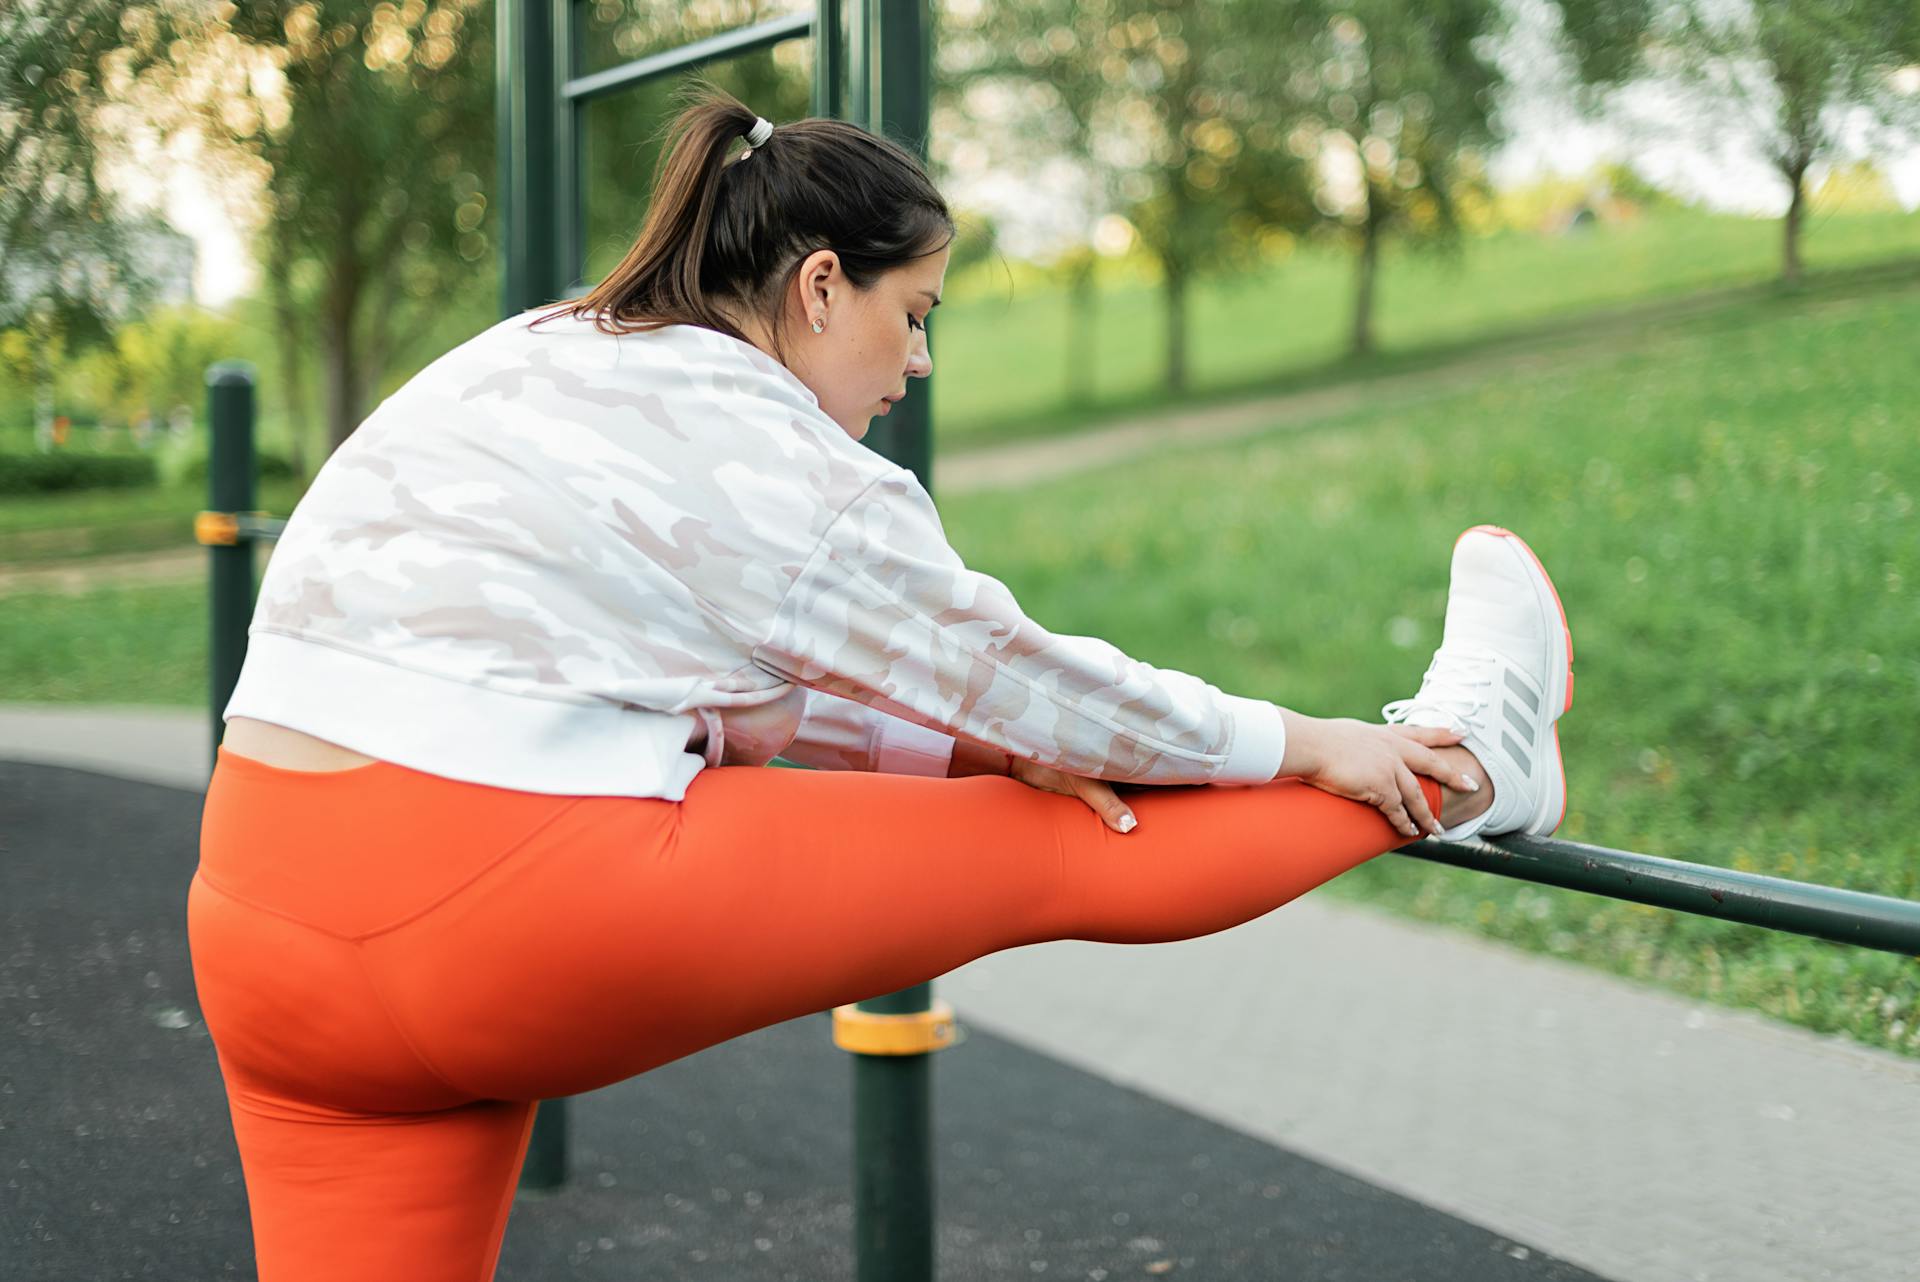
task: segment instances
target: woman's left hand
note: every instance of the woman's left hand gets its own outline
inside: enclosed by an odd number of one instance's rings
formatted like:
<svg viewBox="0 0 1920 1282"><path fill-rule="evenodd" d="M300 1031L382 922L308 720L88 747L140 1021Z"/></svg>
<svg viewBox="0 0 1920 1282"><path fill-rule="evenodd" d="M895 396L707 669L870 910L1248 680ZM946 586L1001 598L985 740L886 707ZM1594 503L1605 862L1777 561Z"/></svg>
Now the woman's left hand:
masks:
<svg viewBox="0 0 1920 1282"><path fill-rule="evenodd" d="M1073 775L1011 755L1002 750L957 737L948 777L964 777L981 774L1006 775L1037 789L1079 798L1098 814L1111 829L1122 834L1132 830L1138 823L1132 812L1107 783L1099 780Z"/></svg>
<svg viewBox="0 0 1920 1282"><path fill-rule="evenodd" d="M1102 817L1107 826L1116 832L1128 833L1138 825L1132 810L1119 798L1110 785L1100 780L1073 775L1020 758L1011 758L1010 776L1036 789L1077 797Z"/></svg>

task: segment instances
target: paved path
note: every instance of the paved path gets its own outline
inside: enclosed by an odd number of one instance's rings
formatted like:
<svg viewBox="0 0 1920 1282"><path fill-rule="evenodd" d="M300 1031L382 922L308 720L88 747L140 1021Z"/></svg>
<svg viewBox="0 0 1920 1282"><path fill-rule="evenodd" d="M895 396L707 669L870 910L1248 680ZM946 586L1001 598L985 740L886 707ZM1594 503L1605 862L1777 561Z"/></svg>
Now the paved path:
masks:
<svg viewBox="0 0 1920 1282"><path fill-rule="evenodd" d="M1664 994L1558 961L1311 896L1238 928L1201 939L1141 948L1066 941L995 954L957 970L937 986L963 1021L1248 1134L1289 1148L1620 1282L1916 1282L1920 1263L1920 1063ZM66 764L197 791L207 778L208 722L199 711L0 705L0 758Z"/></svg>

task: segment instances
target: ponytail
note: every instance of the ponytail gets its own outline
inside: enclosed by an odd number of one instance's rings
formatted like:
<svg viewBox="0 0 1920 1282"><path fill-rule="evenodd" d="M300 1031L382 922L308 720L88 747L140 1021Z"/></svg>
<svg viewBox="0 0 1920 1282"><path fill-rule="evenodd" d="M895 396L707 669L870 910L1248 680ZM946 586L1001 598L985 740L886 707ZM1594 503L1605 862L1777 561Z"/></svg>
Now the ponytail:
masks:
<svg viewBox="0 0 1920 1282"><path fill-rule="evenodd" d="M733 160L728 155L761 121L735 98L707 83L671 124L646 217L634 243L616 267L583 298L557 306L549 315L583 316L604 332L619 334L683 323L709 328L746 341L728 314L743 308L765 319L778 340L781 296L807 255L819 249L833 250L854 287L868 289L883 272L942 248L954 234L946 204L916 160L898 145L842 121L814 118L759 131L766 140Z"/></svg>

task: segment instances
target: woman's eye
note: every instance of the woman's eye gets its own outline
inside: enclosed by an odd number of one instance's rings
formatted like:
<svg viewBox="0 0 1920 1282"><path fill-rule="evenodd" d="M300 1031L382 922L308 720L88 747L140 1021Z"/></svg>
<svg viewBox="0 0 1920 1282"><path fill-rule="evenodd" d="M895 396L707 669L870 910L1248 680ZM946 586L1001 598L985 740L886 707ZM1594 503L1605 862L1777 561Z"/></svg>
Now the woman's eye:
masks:
<svg viewBox="0 0 1920 1282"><path fill-rule="evenodd" d="M910 312L907 317L910 329L919 330L924 329L924 323L912 314Z"/></svg>

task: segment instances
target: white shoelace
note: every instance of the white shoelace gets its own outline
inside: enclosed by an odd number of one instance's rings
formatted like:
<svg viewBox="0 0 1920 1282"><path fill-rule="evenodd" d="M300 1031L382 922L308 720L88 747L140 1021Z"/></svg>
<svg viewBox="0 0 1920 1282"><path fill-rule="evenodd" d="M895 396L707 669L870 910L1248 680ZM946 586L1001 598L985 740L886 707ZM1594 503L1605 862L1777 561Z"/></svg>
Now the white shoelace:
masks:
<svg viewBox="0 0 1920 1282"><path fill-rule="evenodd" d="M1463 646L1436 651L1415 697L1389 702L1382 710L1384 720L1388 725L1404 721L1417 709L1427 706L1459 720L1456 730L1464 733L1480 710L1488 705L1499 660L1495 652L1483 646Z"/></svg>

